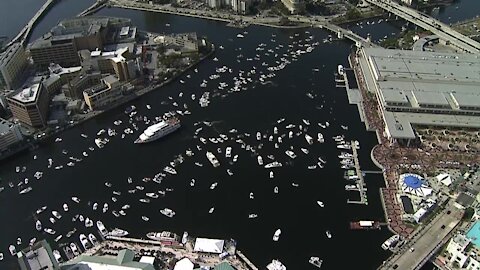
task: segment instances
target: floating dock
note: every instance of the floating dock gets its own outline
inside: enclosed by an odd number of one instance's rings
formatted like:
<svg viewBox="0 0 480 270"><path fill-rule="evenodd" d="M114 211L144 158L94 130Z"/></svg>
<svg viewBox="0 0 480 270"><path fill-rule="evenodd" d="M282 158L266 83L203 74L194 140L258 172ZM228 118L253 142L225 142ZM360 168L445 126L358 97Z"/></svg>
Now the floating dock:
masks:
<svg viewBox="0 0 480 270"><path fill-rule="evenodd" d="M359 178L355 181L357 188L354 190L359 192L360 198L359 200L352 200L348 199L346 203L353 204L357 204L368 205L367 194L367 189L364 181L364 177L362 172L360 168L360 162L359 164L358 154L355 141L351 141L351 146L354 163L357 177Z"/></svg>

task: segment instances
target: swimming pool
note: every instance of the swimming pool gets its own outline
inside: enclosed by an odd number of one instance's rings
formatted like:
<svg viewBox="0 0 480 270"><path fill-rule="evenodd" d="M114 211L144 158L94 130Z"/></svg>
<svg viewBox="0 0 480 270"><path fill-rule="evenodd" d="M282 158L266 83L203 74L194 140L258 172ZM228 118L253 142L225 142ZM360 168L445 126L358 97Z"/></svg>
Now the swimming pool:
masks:
<svg viewBox="0 0 480 270"><path fill-rule="evenodd" d="M480 248L480 222L478 221L476 221L472 227L471 227L467 233L467 236L477 248Z"/></svg>

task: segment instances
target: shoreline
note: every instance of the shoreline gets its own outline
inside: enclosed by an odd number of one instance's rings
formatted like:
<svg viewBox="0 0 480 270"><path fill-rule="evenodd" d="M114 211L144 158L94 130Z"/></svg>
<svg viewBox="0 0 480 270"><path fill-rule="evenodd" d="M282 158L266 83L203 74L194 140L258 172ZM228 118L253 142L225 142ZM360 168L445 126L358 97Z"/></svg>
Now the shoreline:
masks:
<svg viewBox="0 0 480 270"><path fill-rule="evenodd" d="M29 141L25 141L25 144L19 145L17 149L16 149L4 156L0 156L0 162L7 158L23 152L33 150L37 148L39 144L49 139L55 135L63 132L67 130L83 123L87 121L91 120L100 115L129 102L137 99L153 91L158 90L167 85L171 83L176 79L214 54L216 50L214 44L211 44L211 51L202 57L196 62L190 65L167 80L161 83L153 85L150 85L131 94L114 103L110 104L98 111L94 111L87 115L81 115L83 117L72 124L68 124L62 127L57 129L53 129L52 132L46 134L39 139L35 139L33 138ZM32 137L36 134L42 133L46 131L42 130L34 133L30 135Z"/></svg>

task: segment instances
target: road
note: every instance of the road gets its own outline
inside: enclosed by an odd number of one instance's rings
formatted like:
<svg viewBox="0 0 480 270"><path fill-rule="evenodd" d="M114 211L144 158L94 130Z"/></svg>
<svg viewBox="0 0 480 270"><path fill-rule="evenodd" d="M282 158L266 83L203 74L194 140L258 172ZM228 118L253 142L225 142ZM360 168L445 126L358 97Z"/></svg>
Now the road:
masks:
<svg viewBox="0 0 480 270"><path fill-rule="evenodd" d="M437 250L449 240L449 235L459 223L463 215L463 212L452 205L447 205L447 207L438 214L406 243L399 251L388 259L379 269L384 270L390 269L405 270L420 269Z"/></svg>
<svg viewBox="0 0 480 270"><path fill-rule="evenodd" d="M458 48L466 52L475 53L480 53L480 43L459 33L443 23L433 18L418 11L389 0L366 0L366 1L400 17L417 25L422 28L429 31Z"/></svg>

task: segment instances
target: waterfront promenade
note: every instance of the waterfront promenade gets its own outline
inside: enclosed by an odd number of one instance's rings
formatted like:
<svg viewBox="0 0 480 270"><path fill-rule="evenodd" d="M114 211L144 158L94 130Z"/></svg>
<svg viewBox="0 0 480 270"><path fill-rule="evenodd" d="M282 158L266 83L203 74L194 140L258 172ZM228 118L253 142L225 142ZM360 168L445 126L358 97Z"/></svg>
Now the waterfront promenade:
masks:
<svg viewBox="0 0 480 270"><path fill-rule="evenodd" d="M204 266L214 267L224 261L228 262L232 266L239 270L259 270L241 251L237 250L234 254L222 259L216 254L200 253L193 251L193 242L188 242L185 246L179 245L177 246L165 245L158 241L140 239L132 238L107 236L105 241L102 242L98 245L88 250L83 254L88 255L117 255L120 250L125 249L130 249L140 256L153 256L160 260L168 260L172 258L179 260L186 257L194 263Z"/></svg>

